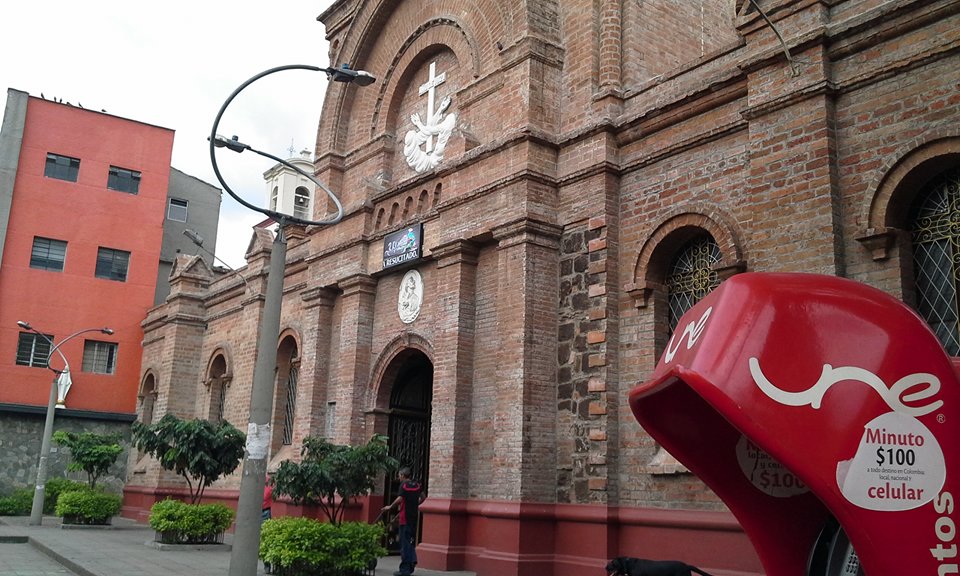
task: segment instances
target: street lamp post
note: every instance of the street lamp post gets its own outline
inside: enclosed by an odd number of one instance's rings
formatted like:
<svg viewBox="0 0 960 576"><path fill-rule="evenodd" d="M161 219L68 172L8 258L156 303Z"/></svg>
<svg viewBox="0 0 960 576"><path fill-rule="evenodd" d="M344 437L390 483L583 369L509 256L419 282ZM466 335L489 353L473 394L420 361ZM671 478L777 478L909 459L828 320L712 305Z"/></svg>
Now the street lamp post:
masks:
<svg viewBox="0 0 960 576"><path fill-rule="evenodd" d="M63 344L79 334L96 331L109 335L114 333L111 328L89 328L78 331L66 337L56 344L43 333L38 331L25 321L17 321L18 326L22 329L33 333L44 339L51 347L46 360L46 366L54 372L45 419L32 506L29 525L34 526L41 525L44 500L45 496L45 483L47 474L53 425L57 403L57 385L60 378L65 374L69 376L70 372L69 364L65 356L60 349ZM64 369L59 371L50 367L50 361L54 352L59 354L64 364Z"/></svg>
<svg viewBox="0 0 960 576"><path fill-rule="evenodd" d="M228 139L216 134L219 123L227 107L242 90L260 78L280 71L298 69L325 72L332 81L368 86L375 81L375 77L363 70L353 70L345 65L340 68L323 68L306 65L290 65L273 68L257 74L240 85L225 101L215 119L209 139L211 161L215 175L228 194L245 207L266 215L278 222L278 231L271 250L263 312L258 332L258 340L250 402L246 444L229 572L230 576L256 576L261 523L261 508L271 433L270 419L273 401L273 385L278 344L286 251L286 239L283 231L286 223L313 226L334 224L342 220L343 210L340 201L330 189L312 175L278 157L255 149L239 140L237 136ZM225 148L238 153L248 150L279 163L310 179L333 201L337 211L333 218L317 221L302 219L251 204L234 193L221 175L216 158L216 148Z"/></svg>

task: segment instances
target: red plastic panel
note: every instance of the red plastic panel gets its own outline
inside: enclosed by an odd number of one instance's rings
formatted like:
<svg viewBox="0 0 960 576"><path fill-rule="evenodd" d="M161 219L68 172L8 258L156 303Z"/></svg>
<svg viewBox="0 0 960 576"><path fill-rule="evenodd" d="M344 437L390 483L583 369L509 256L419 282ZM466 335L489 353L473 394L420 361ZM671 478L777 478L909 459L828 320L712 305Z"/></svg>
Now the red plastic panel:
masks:
<svg viewBox="0 0 960 576"><path fill-rule="evenodd" d="M638 386L629 397L636 418L651 435L713 489L743 524L770 576L805 576L808 558L818 533L832 514L848 534L867 576L932 576L958 573L955 495L959 497L960 387L954 366L925 322L903 303L878 290L850 280L821 275L752 273L733 276L683 316L650 381Z"/></svg>

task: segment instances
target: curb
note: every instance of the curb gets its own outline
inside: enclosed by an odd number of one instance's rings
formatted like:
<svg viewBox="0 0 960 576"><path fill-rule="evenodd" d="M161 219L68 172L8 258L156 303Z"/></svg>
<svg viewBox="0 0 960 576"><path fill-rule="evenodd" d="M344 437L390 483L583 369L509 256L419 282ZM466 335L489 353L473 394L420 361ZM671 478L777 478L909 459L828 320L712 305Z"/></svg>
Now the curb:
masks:
<svg viewBox="0 0 960 576"><path fill-rule="evenodd" d="M28 541L33 547L71 571L78 576L102 576L97 573L91 571L56 552L41 542L31 537Z"/></svg>
<svg viewBox="0 0 960 576"><path fill-rule="evenodd" d="M232 551L232 544L168 544L149 540L144 542L145 546L151 547L161 551L199 551L222 552L228 552Z"/></svg>
<svg viewBox="0 0 960 576"><path fill-rule="evenodd" d="M5 544L17 544L28 543L30 539L26 536L18 535L0 535L0 543Z"/></svg>

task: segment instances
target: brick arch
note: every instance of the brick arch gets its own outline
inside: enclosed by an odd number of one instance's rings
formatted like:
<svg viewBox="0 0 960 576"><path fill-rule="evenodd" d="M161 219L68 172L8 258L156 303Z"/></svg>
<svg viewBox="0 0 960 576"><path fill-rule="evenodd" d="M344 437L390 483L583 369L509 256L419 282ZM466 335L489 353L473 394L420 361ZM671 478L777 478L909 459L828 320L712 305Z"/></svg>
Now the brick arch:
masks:
<svg viewBox="0 0 960 576"><path fill-rule="evenodd" d="M378 356L371 373L371 377L365 393L364 404L367 410L381 409L385 410L389 407L390 395L383 383L390 381L395 377L399 364L395 360L404 353L414 350L423 353L431 363L435 365L435 357L433 347L425 337L413 332L404 332L393 339L385 346Z"/></svg>
<svg viewBox="0 0 960 576"><path fill-rule="evenodd" d="M721 253L721 260L716 267L723 277L743 270L745 265L740 231L732 219L715 207L703 205L677 207L666 214L648 237L639 252L634 269L632 289L647 290L659 284L666 273L666 267L670 259L685 242L702 232L707 232L719 246Z"/></svg>
<svg viewBox="0 0 960 576"><path fill-rule="evenodd" d="M303 352L299 331L294 328L288 327L281 330L277 343L276 372L274 378L274 391L273 414L271 419L273 434L271 440L271 453L276 454L285 446L292 444L295 427L295 418L298 393L295 386L291 387L297 381L290 378L298 371ZM290 421L286 420L288 416L292 417Z"/></svg>
<svg viewBox="0 0 960 576"><path fill-rule="evenodd" d="M139 388L137 412L140 422L146 425L152 424L155 419L154 414L155 406L159 391L159 377L158 372L154 367L150 367L144 371Z"/></svg>
<svg viewBox="0 0 960 576"><path fill-rule="evenodd" d="M388 67L380 87L380 92L372 117L370 129L371 136L381 133L394 133L397 120L396 115L405 90L412 80L413 76L423 63L435 54L447 50L452 52L461 69L468 72L473 79L479 77L481 70L476 40L460 21L450 18L436 18L422 25L407 38Z"/></svg>
<svg viewBox="0 0 960 576"><path fill-rule="evenodd" d="M337 151L347 146L351 131L344 129L356 106L364 107L355 117L371 117L371 134L376 134L383 124L379 111L384 102L390 101L398 83L395 78L395 70L406 70L401 60L411 54L410 43L415 44L434 33L423 34L441 25L452 27L456 32L443 37L461 64L472 68L474 77L479 76L482 63L481 52L492 51L494 43L491 35L503 29L504 9L496 10L475 9L467 12L469 19L477 21L483 39L479 43L469 25L452 15L463 12L462 0L455 2L436 2L426 6L382 1L362 4L350 30L339 46L335 55L342 62L350 62L354 67L368 70L378 76L379 89L374 99L365 94L358 97L356 89L349 90L344 88L328 89L323 108L317 142L317 150L326 146ZM403 39L382 36L383 24L390 19L411 21L418 27L410 37ZM435 16L421 23L424 12L432 12ZM421 50L412 50L414 56Z"/></svg>
<svg viewBox="0 0 960 576"><path fill-rule="evenodd" d="M872 252L874 260L887 259L901 231L907 228L906 218L917 193L932 177L960 164L960 131L954 129L931 135L927 134L902 144L895 153L890 155L878 171L878 175L868 188L859 219L861 225L856 239Z"/></svg>
<svg viewBox="0 0 960 576"><path fill-rule="evenodd" d="M221 376L228 377L232 377L233 370L232 355L228 344L219 344L210 355L204 372L204 379L206 380L210 375L215 362L218 356L223 358L226 368L226 372Z"/></svg>
<svg viewBox="0 0 960 576"><path fill-rule="evenodd" d="M154 367L151 366L144 370L139 387L139 395L142 396L146 393L152 392L157 393L159 386L159 377L158 370ZM153 385L153 389L149 391L146 390L146 384L152 379Z"/></svg>
<svg viewBox="0 0 960 576"><path fill-rule="evenodd" d="M295 346L298 352L302 351L301 337L298 330L292 327L288 327L283 329L282 329L278 338L278 346L282 345L286 338L292 338Z"/></svg>

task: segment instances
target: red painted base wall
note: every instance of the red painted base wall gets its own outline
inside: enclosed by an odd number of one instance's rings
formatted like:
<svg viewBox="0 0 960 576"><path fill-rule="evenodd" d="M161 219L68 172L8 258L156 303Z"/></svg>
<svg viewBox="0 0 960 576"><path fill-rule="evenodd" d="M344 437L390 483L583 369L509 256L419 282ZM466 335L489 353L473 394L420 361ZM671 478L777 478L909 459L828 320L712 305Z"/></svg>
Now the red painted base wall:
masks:
<svg viewBox="0 0 960 576"><path fill-rule="evenodd" d="M430 498L421 505L423 522L422 540L417 549L419 567L437 570L468 570L484 576L599 574L609 559L620 555L657 559L681 560L702 568L715 576L756 576L764 573L753 547L732 515L725 512L624 508L599 506L455 500ZM188 500L187 490L155 489L128 486L124 491L122 516L146 523L152 504L167 497ZM349 507L346 513L347 520L373 522L383 503L382 496L370 496ZM274 503L272 515L324 518L318 507L300 507L281 500ZM203 503L219 502L235 508L239 492L207 490Z"/></svg>

